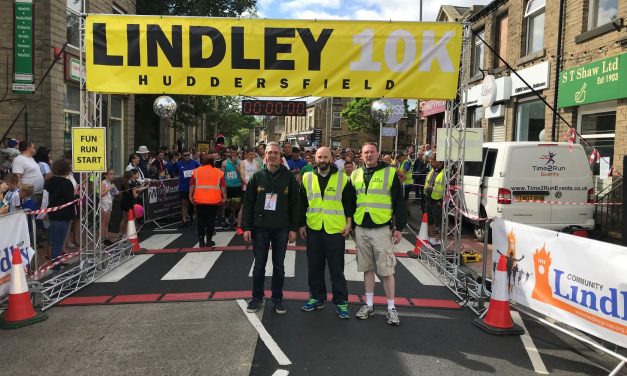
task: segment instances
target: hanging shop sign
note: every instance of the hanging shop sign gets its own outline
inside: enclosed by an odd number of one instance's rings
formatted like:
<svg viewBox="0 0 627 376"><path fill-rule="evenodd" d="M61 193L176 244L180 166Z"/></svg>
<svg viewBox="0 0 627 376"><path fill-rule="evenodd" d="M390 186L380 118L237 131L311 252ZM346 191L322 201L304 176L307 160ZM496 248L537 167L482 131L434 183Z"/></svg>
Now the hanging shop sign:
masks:
<svg viewBox="0 0 627 376"><path fill-rule="evenodd" d="M441 113L443 113L446 109L446 101L431 100L431 101L420 101L421 109L421 117L426 117Z"/></svg>
<svg viewBox="0 0 627 376"><path fill-rule="evenodd" d="M96 92L143 94L156 93L212 95L363 97L450 99L456 97L461 47L462 24L446 23L279 20L178 17L91 14L87 16L86 38L87 89Z"/></svg>
<svg viewBox="0 0 627 376"><path fill-rule="evenodd" d="M580 66L568 69L560 72L558 100L558 107L567 107L600 102L627 97L627 52L619 55L604 59Z"/></svg>
<svg viewBox="0 0 627 376"><path fill-rule="evenodd" d="M106 128L102 127L72 127L72 146L73 172L106 172Z"/></svg>
<svg viewBox="0 0 627 376"><path fill-rule="evenodd" d="M550 70L549 62L547 61L535 65L518 71L518 74L536 91L545 89L549 87L549 78ZM512 83L512 96L516 96L532 92L531 89L516 75L511 75Z"/></svg>
<svg viewBox="0 0 627 376"><path fill-rule="evenodd" d="M29 94L34 92L33 65L33 0L14 0L14 69L12 90L18 94Z"/></svg>

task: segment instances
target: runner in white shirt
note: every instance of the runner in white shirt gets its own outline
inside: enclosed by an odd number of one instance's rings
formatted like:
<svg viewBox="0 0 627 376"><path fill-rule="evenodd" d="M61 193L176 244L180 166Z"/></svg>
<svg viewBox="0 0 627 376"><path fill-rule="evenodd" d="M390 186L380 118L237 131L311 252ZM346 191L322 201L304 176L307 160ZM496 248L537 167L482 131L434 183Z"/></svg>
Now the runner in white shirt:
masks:
<svg viewBox="0 0 627 376"><path fill-rule="evenodd" d="M244 197L247 183L252 176L257 171L261 169L261 165L255 158L255 150L252 148L247 148L245 151L245 158L240 165L240 175L242 179L242 197ZM243 235L243 231L241 228L241 224L243 204L244 200L242 198L242 204L238 214L236 234Z"/></svg>

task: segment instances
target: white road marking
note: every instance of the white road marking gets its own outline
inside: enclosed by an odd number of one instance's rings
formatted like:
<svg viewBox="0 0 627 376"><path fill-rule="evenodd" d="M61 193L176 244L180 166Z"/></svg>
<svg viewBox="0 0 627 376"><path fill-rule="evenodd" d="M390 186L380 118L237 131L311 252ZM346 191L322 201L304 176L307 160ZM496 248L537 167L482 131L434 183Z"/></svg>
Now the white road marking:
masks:
<svg viewBox="0 0 627 376"><path fill-rule="evenodd" d="M235 235L235 232L230 231L228 232L217 232L212 238L212 240L216 243L215 246L219 247L228 246L228 245L231 241Z"/></svg>
<svg viewBox="0 0 627 376"><path fill-rule="evenodd" d="M151 236L145 240L140 243L141 248L150 250L155 249L163 249L169 244L178 238L183 234L179 233L176 233L174 234L156 234Z"/></svg>
<svg viewBox="0 0 627 376"><path fill-rule="evenodd" d="M396 258L422 285L431 286L444 286L419 260L409 258Z"/></svg>
<svg viewBox="0 0 627 376"><path fill-rule="evenodd" d="M358 272L357 267L356 255L352 254L344 254L344 273L346 281L354 281L363 282L363 272ZM380 282L379 278L375 274L375 281Z"/></svg>
<svg viewBox="0 0 627 376"><path fill-rule="evenodd" d="M536 373L541 374L549 374L543 361L529 333L524 324L519 312L513 311L512 310L511 315L514 322L525 330L525 333L520 337L530 359Z"/></svg>
<svg viewBox="0 0 627 376"><path fill-rule="evenodd" d="M257 316L253 313L247 313L247 305L245 301L241 299L238 299L237 302L241 308L244 314L248 319L251 324L256 330L264 343L280 365L290 365L292 364L288 357L283 352L278 345L270 335L265 328L262 323Z"/></svg>
<svg viewBox="0 0 627 376"><path fill-rule="evenodd" d="M352 239L348 239L346 240L345 241L345 249L356 250L356 244L354 240Z"/></svg>
<svg viewBox="0 0 627 376"><path fill-rule="evenodd" d="M284 262L285 277L295 277L295 265L296 251L288 250L285 257ZM265 270L265 276L272 276L273 274L272 253L271 249L269 252ZM253 277L254 260L249 272L249 277Z"/></svg>
<svg viewBox="0 0 627 376"><path fill-rule="evenodd" d="M211 269L222 252L199 252L187 253L173 268L169 270L167 274L163 276L161 280L176 280L199 279L204 279Z"/></svg>
<svg viewBox="0 0 627 376"><path fill-rule="evenodd" d="M405 253L409 251L413 251L415 245L409 242L408 240L403 237L399 243L394 246L395 248L395 252L398 252Z"/></svg>
<svg viewBox="0 0 627 376"><path fill-rule="evenodd" d="M110 272L106 274L99 279L94 282L98 283L113 282L117 282L129 274L134 270L140 266L154 255L152 254L144 254L142 255L138 255L133 257L124 263L114 269Z"/></svg>
<svg viewBox="0 0 627 376"><path fill-rule="evenodd" d="M289 370L277 369L273 374L272 376L288 376L289 374Z"/></svg>

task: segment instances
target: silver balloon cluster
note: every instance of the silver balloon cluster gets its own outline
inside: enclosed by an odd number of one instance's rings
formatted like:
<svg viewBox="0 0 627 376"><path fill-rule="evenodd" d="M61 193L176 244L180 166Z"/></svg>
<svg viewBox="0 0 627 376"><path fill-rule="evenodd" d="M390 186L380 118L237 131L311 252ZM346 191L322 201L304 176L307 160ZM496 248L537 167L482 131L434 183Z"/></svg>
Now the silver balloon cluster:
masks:
<svg viewBox="0 0 627 376"><path fill-rule="evenodd" d="M155 99L153 106L153 110L156 115L163 119L168 119L174 116L177 109L177 105L175 101L171 97L167 96L160 96Z"/></svg>
<svg viewBox="0 0 627 376"><path fill-rule="evenodd" d="M377 122L381 122L385 123L389 119L392 114L393 108L389 101L385 99L380 99L372 103L371 110L371 115Z"/></svg>

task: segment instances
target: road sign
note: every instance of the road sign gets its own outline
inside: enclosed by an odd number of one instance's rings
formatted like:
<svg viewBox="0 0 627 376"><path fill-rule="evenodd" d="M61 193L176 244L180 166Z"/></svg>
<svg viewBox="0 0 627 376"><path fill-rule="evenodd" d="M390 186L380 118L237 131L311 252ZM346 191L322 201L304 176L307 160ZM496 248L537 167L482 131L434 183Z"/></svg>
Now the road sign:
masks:
<svg viewBox="0 0 627 376"><path fill-rule="evenodd" d="M106 172L106 128L102 127L74 127L72 130L72 146L73 172Z"/></svg>

